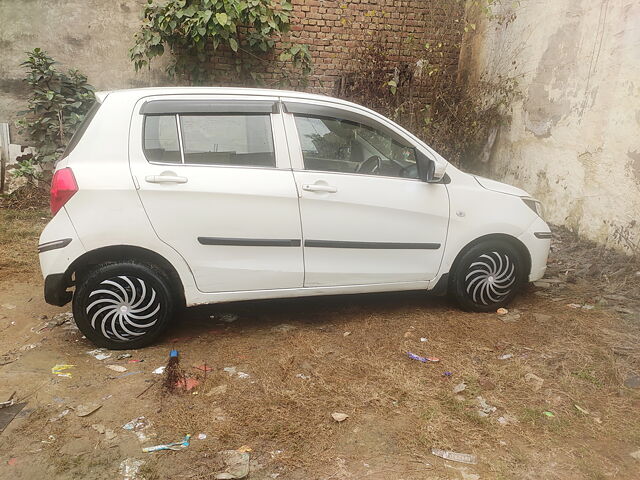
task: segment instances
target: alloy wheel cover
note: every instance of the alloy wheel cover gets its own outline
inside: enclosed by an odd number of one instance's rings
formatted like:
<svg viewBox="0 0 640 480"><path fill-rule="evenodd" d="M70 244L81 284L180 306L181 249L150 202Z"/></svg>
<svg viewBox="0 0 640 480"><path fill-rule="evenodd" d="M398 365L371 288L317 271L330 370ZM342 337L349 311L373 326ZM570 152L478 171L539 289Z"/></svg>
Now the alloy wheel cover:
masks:
<svg viewBox="0 0 640 480"><path fill-rule="evenodd" d="M131 341L149 332L159 319L161 308L161 303L155 290L139 278L131 276L117 276L102 281L97 288L90 293L86 312L92 328L106 338L116 341Z"/></svg>
<svg viewBox="0 0 640 480"><path fill-rule="evenodd" d="M505 253L494 251L481 255L468 267L467 274L465 278L465 290L474 303L481 305L488 305L492 303L498 303L510 293L516 280L516 267L512 259Z"/></svg>

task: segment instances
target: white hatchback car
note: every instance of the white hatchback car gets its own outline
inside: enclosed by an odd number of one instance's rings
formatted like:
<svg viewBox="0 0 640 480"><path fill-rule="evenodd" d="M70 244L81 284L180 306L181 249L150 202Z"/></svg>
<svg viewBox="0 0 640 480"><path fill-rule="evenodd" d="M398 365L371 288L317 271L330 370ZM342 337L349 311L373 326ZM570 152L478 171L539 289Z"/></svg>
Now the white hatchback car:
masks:
<svg viewBox="0 0 640 480"><path fill-rule="evenodd" d="M226 88L154 88L97 93L97 101L56 167L51 189L52 219L41 234L39 249L47 302L61 306L73 299L73 315L81 331L97 345L117 349L137 348L153 342L168 324L177 307L240 300L406 290L449 292L463 309L487 312L508 304L522 283L543 277L552 234L540 214L540 204L518 188L461 172L412 134L374 111L342 100L297 92Z"/></svg>

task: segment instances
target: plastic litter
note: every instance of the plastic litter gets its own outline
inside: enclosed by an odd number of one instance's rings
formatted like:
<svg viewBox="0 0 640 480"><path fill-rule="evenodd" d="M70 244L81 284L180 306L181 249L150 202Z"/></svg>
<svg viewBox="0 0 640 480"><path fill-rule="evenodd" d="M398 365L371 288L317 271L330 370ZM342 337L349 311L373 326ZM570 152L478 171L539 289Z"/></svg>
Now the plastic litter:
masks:
<svg viewBox="0 0 640 480"><path fill-rule="evenodd" d="M134 375L140 374L143 372L139 371L136 371L132 372L127 372L112 378L118 379Z"/></svg>
<svg viewBox="0 0 640 480"><path fill-rule="evenodd" d="M80 417L84 417L89 415L93 413L102 407L102 404L94 403L84 404L78 405L75 409L76 415Z"/></svg>
<svg viewBox="0 0 640 480"><path fill-rule="evenodd" d="M250 463L250 454L246 451L242 451L238 450L228 450L219 452L225 465L225 470L215 475L214 479L221 480L228 480L241 479L247 477L249 473Z"/></svg>
<svg viewBox="0 0 640 480"><path fill-rule="evenodd" d="M145 447L141 450L145 453L148 453L165 450L180 450L184 449L188 447L190 443L190 439L191 435L187 434L182 441L175 442L167 444L163 444L149 447Z"/></svg>
<svg viewBox="0 0 640 480"><path fill-rule="evenodd" d="M550 418L554 418L555 416L555 414L553 412L549 411L543 411L542 414Z"/></svg>
<svg viewBox="0 0 640 480"><path fill-rule="evenodd" d="M508 312L509 311L505 308L500 308L495 312L499 315L506 315Z"/></svg>
<svg viewBox="0 0 640 480"><path fill-rule="evenodd" d="M198 433L197 439L200 440L205 440L207 437L208 436L204 433L200 433L199 435Z"/></svg>
<svg viewBox="0 0 640 480"><path fill-rule="evenodd" d="M180 363L179 352L173 348L170 352L168 361L164 373L163 388L169 392L173 392L176 388L180 388L182 384L186 388L186 379L184 373L180 367Z"/></svg>
<svg viewBox="0 0 640 480"><path fill-rule="evenodd" d="M440 359L433 357L425 357L409 352L407 352L407 356L411 359L419 361L423 363L432 362L438 362L441 360Z"/></svg>
<svg viewBox="0 0 640 480"><path fill-rule="evenodd" d="M583 408L576 404L574 404L574 407L581 413L587 415L589 415L589 411Z"/></svg>
<svg viewBox="0 0 640 480"><path fill-rule="evenodd" d="M331 414L332 419L339 423L345 421L345 420L350 417L347 414L338 412L335 412Z"/></svg>
<svg viewBox="0 0 640 480"><path fill-rule="evenodd" d="M482 396L478 396L476 399L479 407L478 413L480 417L486 417L493 413L498 409L494 406L489 405L486 401Z"/></svg>
<svg viewBox="0 0 640 480"><path fill-rule="evenodd" d="M238 318L238 314L229 313L225 313L219 315L218 319L226 323L231 323L235 322Z"/></svg>
<svg viewBox="0 0 640 480"><path fill-rule="evenodd" d="M107 365L106 367L112 370L117 372L122 373L127 371L127 368L119 365Z"/></svg>
<svg viewBox="0 0 640 480"><path fill-rule="evenodd" d="M96 349L91 351L85 352L88 354L101 361L111 357L111 353L105 353L105 349L103 348L99 348L101 349Z"/></svg>
<svg viewBox="0 0 640 480"><path fill-rule="evenodd" d="M235 375L239 377L237 378L244 378L242 379L250 378L250 374L243 372L239 372L235 366L231 366L233 367L224 367L223 370L224 371L230 375Z"/></svg>
<svg viewBox="0 0 640 480"><path fill-rule="evenodd" d="M426 342L429 340L425 337L421 337L420 340L422 342Z"/></svg>
<svg viewBox="0 0 640 480"><path fill-rule="evenodd" d="M165 366L162 366L157 368L151 373L156 374L160 375L163 374L166 368Z"/></svg>
<svg viewBox="0 0 640 480"><path fill-rule="evenodd" d="M443 376L447 377L451 377L453 374L453 373L449 371L445 371L444 373L443 371Z"/></svg>
<svg viewBox="0 0 640 480"><path fill-rule="evenodd" d="M461 382L454 387L452 391L456 394L460 393L466 389L466 383L462 382Z"/></svg>
<svg viewBox="0 0 640 480"><path fill-rule="evenodd" d="M27 403L23 402L24 403L17 403L5 408L0 410L0 433L2 433L7 426L15 417L19 413L20 413Z"/></svg>
<svg viewBox="0 0 640 480"><path fill-rule="evenodd" d="M7 462L8 467L9 466L13 466L17 465L18 461L19 460L15 457L11 457Z"/></svg>
<svg viewBox="0 0 640 480"><path fill-rule="evenodd" d="M184 378L180 380L176 383L176 387L189 391L200 385L200 381L196 379L190 377L188 378Z"/></svg>
<svg viewBox="0 0 640 480"><path fill-rule="evenodd" d="M442 450L436 448L432 448L431 453L436 456L452 461L469 464L477 464L477 458L475 455Z"/></svg>
<svg viewBox="0 0 640 480"><path fill-rule="evenodd" d="M296 374L296 378L300 378L304 380L309 380L311 377L307 375L301 373L297 373L299 374Z"/></svg>
<svg viewBox="0 0 640 480"><path fill-rule="evenodd" d="M505 354L498 357L499 360L507 360L513 358L514 355L510 353L509 354Z"/></svg>
<svg viewBox="0 0 640 480"><path fill-rule="evenodd" d="M136 436L141 443L146 441L150 438L145 432L148 428L152 426L152 423L143 416L141 416L136 418L125 424L122 428L129 431L133 431Z"/></svg>
<svg viewBox="0 0 640 480"><path fill-rule="evenodd" d="M72 377L72 373L70 372L66 372L64 371L72 368L76 366L75 365L65 364L58 364L51 368L52 375L53 374L58 376L67 377Z"/></svg>
<svg viewBox="0 0 640 480"><path fill-rule="evenodd" d="M139 476L140 468L146 463L142 460L133 458L128 458L121 462L119 466L119 473L123 476L123 480L136 480L144 478Z"/></svg>

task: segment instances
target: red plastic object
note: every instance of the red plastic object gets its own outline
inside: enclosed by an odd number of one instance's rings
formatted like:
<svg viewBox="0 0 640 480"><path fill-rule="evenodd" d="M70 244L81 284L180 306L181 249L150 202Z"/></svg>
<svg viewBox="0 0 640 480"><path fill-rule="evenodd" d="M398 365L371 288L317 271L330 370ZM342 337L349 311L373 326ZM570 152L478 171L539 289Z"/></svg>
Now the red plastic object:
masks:
<svg viewBox="0 0 640 480"><path fill-rule="evenodd" d="M50 204L51 214L55 215L68 201L78 190L78 186L71 168L67 167L59 170L55 172L52 180L50 194Z"/></svg>

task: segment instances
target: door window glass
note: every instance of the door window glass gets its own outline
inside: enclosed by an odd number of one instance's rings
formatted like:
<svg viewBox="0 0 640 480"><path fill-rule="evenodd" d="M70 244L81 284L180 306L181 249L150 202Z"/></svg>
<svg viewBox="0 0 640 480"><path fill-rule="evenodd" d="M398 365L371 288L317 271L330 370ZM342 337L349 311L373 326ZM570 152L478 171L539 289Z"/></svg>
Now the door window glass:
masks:
<svg viewBox="0 0 640 480"><path fill-rule="evenodd" d="M158 116L146 116L144 126L144 142L143 147L146 158L151 162L168 163L181 163L181 157L179 145L176 119L175 115L160 115Z"/></svg>
<svg viewBox="0 0 640 480"><path fill-rule="evenodd" d="M317 116L295 115L295 120L301 144L305 170L311 170L411 178L418 178L415 149L402 144L384 132L362 124L342 119Z"/></svg>
<svg viewBox="0 0 640 480"><path fill-rule="evenodd" d="M192 164L250 166L275 167L275 158L270 116L266 115L180 115L185 163Z"/></svg>

